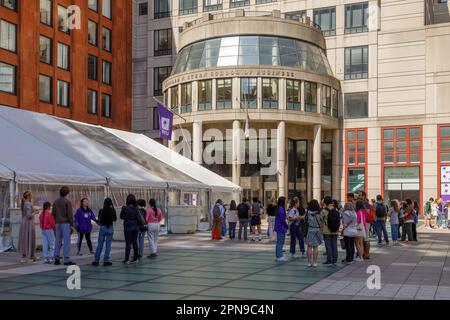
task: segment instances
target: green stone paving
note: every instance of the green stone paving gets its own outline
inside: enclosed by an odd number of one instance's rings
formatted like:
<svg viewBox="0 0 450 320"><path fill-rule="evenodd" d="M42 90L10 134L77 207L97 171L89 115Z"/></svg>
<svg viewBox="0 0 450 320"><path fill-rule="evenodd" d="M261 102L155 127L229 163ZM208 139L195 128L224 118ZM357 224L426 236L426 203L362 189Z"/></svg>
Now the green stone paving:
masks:
<svg viewBox="0 0 450 320"><path fill-rule="evenodd" d="M319 253L319 266L315 269L307 267L307 259L300 258L283 263L275 262L273 249L265 248L259 252L204 250L163 250L156 260L143 259L139 265L121 265L120 261L114 260L114 265L108 268L81 265L81 290L68 290L66 284L69 275L63 270L58 270L0 279L0 300L52 299L97 299L116 300L120 299L137 300L185 300L250 299L286 299L335 272L344 266L332 267L322 266L323 256ZM341 258L344 252L340 251Z"/></svg>

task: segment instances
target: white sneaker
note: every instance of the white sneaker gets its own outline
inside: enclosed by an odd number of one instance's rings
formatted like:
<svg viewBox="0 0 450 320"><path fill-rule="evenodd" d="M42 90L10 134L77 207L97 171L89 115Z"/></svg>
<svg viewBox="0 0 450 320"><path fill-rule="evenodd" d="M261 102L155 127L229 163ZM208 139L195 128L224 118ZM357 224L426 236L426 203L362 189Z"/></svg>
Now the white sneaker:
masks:
<svg viewBox="0 0 450 320"><path fill-rule="evenodd" d="M312 264L310 263L308 263L308 267L312 267Z"/></svg>
<svg viewBox="0 0 450 320"><path fill-rule="evenodd" d="M296 259L301 257L297 254L293 254L292 256L291 254L292 259Z"/></svg>
<svg viewBox="0 0 450 320"><path fill-rule="evenodd" d="M364 260L364 259L360 257L356 257L358 258L354 259L354 261L361 262L365 261Z"/></svg>
<svg viewBox="0 0 450 320"><path fill-rule="evenodd" d="M318 264L317 266L317 263L314 263L313 266L315 268L317 268Z"/></svg>
<svg viewBox="0 0 450 320"><path fill-rule="evenodd" d="M278 260L276 261L281 262L285 262L289 260L284 256L276 259Z"/></svg>

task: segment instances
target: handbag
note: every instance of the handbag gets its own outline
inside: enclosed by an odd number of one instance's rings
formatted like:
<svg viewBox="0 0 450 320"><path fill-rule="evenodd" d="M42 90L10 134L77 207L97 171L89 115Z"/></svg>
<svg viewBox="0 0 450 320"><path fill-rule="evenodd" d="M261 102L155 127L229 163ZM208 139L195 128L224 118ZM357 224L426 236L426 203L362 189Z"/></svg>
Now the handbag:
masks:
<svg viewBox="0 0 450 320"><path fill-rule="evenodd" d="M148 228L146 222L144 218L140 212L139 210L138 214L138 218L137 221L138 219L139 230L140 232L144 232L148 231Z"/></svg>
<svg viewBox="0 0 450 320"><path fill-rule="evenodd" d="M345 240L342 238L340 239L340 243L342 250L346 250Z"/></svg>

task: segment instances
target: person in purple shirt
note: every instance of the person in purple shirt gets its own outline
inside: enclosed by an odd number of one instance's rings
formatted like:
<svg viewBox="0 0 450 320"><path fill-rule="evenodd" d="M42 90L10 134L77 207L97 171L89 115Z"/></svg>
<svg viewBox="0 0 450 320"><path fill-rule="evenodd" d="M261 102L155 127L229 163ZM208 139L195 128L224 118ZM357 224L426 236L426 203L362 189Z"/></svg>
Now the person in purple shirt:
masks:
<svg viewBox="0 0 450 320"><path fill-rule="evenodd" d="M77 255L81 257L81 248L83 237L85 237L91 254L94 254L91 239L92 225L91 221L95 221L98 225L98 221L95 215L89 206L89 200L86 198L82 198L80 208L78 208L75 214L74 219L74 224L79 236L78 243L78 251Z"/></svg>
<svg viewBox="0 0 450 320"><path fill-rule="evenodd" d="M283 246L285 242L286 233L289 227L286 221L286 211L285 207L286 203L286 198L282 196L278 200L276 211L275 223L274 230L277 234L276 249L276 257L277 261L283 262L289 260L285 256L283 252Z"/></svg>

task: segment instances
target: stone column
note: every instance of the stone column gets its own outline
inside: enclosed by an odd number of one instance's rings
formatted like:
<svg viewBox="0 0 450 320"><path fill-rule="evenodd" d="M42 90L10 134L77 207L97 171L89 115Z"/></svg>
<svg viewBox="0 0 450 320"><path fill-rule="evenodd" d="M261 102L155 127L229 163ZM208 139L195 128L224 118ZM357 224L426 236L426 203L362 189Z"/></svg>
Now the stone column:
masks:
<svg viewBox="0 0 450 320"><path fill-rule="evenodd" d="M196 122L193 122L192 136L193 146L193 161L199 164L202 164L203 144L202 146L202 123L200 122L194 121Z"/></svg>
<svg viewBox="0 0 450 320"><path fill-rule="evenodd" d="M237 185L240 185L240 148L241 136L240 131L241 133L240 123L237 119L233 121L232 140L232 182Z"/></svg>
<svg viewBox="0 0 450 320"><path fill-rule="evenodd" d="M280 121L278 125L277 132L277 165L278 187L278 196L287 196L286 183L286 175L285 171L286 161L286 125L284 121Z"/></svg>
<svg viewBox="0 0 450 320"><path fill-rule="evenodd" d="M313 147L312 176L312 182L313 198L319 201L321 196L321 125L314 125Z"/></svg>
<svg viewBox="0 0 450 320"><path fill-rule="evenodd" d="M332 152L332 161L333 165L332 172L332 193L333 199L341 200L341 166L343 153L342 155L342 149L340 145L340 129L333 129Z"/></svg>

